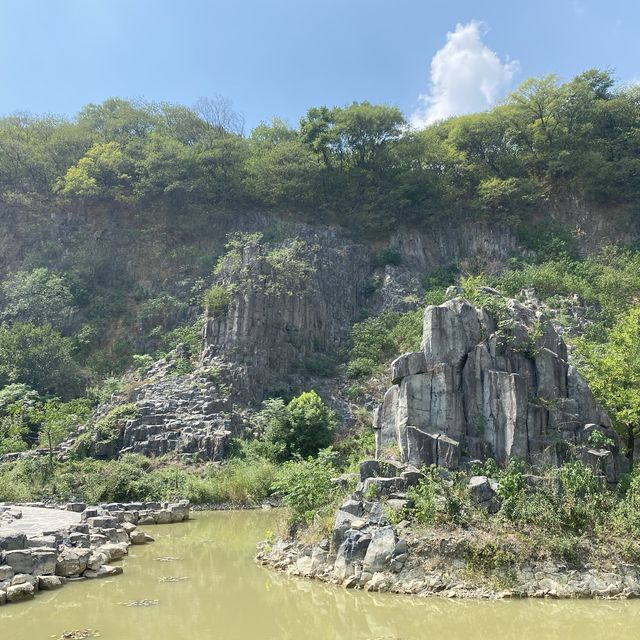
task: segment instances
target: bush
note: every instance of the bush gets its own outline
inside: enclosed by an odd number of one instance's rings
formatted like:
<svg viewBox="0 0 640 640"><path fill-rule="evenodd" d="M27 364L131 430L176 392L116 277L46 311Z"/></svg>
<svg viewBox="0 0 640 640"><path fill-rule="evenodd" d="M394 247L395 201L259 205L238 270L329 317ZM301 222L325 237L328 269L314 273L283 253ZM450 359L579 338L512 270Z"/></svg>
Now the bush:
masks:
<svg viewBox="0 0 640 640"><path fill-rule="evenodd" d="M221 285L214 285L205 291L203 298L203 305L205 309L205 313L209 316L222 315L226 313L228 309L232 299L230 291L225 287Z"/></svg>
<svg viewBox="0 0 640 640"><path fill-rule="evenodd" d="M29 447L28 442L29 428L21 413L10 415L0 416L0 455L13 452L26 451Z"/></svg>
<svg viewBox="0 0 640 640"><path fill-rule="evenodd" d="M352 347L347 365L347 375L352 378L362 377L371 374L379 364L387 363L394 357L408 351L417 351L420 347L422 336L423 313L422 309L405 313L388 313L354 324L351 334Z"/></svg>
<svg viewBox="0 0 640 640"><path fill-rule="evenodd" d="M468 476L463 473L451 473L445 472L437 467L433 466L425 471L425 476L417 485L409 489L408 494L409 499L414 505L411 513L416 522L422 525L438 524L459 526L466 523L470 503L467 486Z"/></svg>
<svg viewBox="0 0 640 640"><path fill-rule="evenodd" d="M262 449L262 453L279 461L289 459L295 456L306 457L314 455L321 449L331 445L337 417L324 403L314 390L296 396L287 405L281 398L265 400L261 411L255 416L255 422L262 435L262 440L267 446Z"/></svg>
<svg viewBox="0 0 640 640"><path fill-rule="evenodd" d="M209 464L203 473L169 466L161 467L159 462L137 455L123 455L119 460L105 462L89 459L50 464L47 458L37 458L0 465L0 501L8 500L21 501L48 500L64 501L80 500L92 503L122 501L168 500L178 497L190 499L195 504L209 503L214 504L232 503L239 506L257 503L272 493L271 486L276 476L276 466L265 460L233 460L220 469Z"/></svg>
<svg viewBox="0 0 640 640"><path fill-rule="evenodd" d="M408 500L413 504L412 511L412 516L417 523L423 525L431 525L435 523L436 509L436 491L435 484L432 478L429 476L420 481L416 486L410 487L407 493Z"/></svg>
<svg viewBox="0 0 640 640"><path fill-rule="evenodd" d="M289 461L282 466L272 487L282 497L284 505L289 509L289 521L293 524L311 522L317 511L323 507L332 503L338 491L336 485L331 481L336 472L333 463L333 455L327 452L323 452L316 459L312 458L302 461Z"/></svg>
<svg viewBox="0 0 640 640"><path fill-rule="evenodd" d="M354 379L360 378L371 375L375 370L379 366L377 362L370 358L356 358L349 361L346 368L346 373L349 378Z"/></svg>
<svg viewBox="0 0 640 640"><path fill-rule="evenodd" d="M545 486L531 488L527 486L523 473L523 465L513 460L505 471L497 471L498 487L498 496L502 499L501 516L515 523L532 525L543 529L550 533L580 535L593 529L608 518L612 505L612 496L602 486L599 478L582 461L573 461L565 463L560 467L552 470Z"/></svg>
<svg viewBox="0 0 640 640"><path fill-rule="evenodd" d="M109 441L118 438L124 428L124 424L128 419L132 419L139 416L139 411L136 405L132 403L127 403L115 407L109 410L107 414L97 421L94 427L98 435L99 441Z"/></svg>

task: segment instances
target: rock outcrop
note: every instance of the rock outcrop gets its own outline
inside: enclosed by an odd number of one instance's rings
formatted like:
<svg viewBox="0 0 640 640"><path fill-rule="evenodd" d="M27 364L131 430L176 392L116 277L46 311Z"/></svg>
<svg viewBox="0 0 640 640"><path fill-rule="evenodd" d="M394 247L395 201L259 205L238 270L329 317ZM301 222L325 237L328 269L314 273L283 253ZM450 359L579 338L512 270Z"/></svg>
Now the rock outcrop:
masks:
<svg viewBox="0 0 640 640"><path fill-rule="evenodd" d="M228 306L213 313L207 322L203 334L204 346L202 359L205 363L222 354L230 361L244 367L242 378L236 380L236 391L242 388L247 397L261 400L265 391L276 382L281 382L298 370L313 369L309 361L332 355L346 340L351 326L366 304L366 287L371 268L369 251L365 245L349 241L334 229L297 225L295 238L279 242L249 242L240 249L231 268L222 271L217 282L231 293Z"/></svg>
<svg viewBox="0 0 640 640"><path fill-rule="evenodd" d="M199 371L199 375L190 375L166 377L139 387L131 393L131 399L137 408L139 416L126 421L116 455L127 453L138 453L155 458L172 452L183 461L219 461L223 459L234 423L231 414L231 405L227 396L221 392L219 383L213 380L215 375ZM110 457L109 446L101 452L99 445L94 445L93 456L98 457Z"/></svg>
<svg viewBox="0 0 640 640"><path fill-rule="evenodd" d="M626 460L620 453L619 441L607 415L594 399L584 378L567 361L567 346L552 326L542 315L511 299L505 300L489 289L485 294L494 300L494 313L474 307L462 298L455 298L439 306L429 306L425 309L421 352L403 354L391 364L392 385L374 416L377 457L397 457L403 462L419 467L434 464L455 470L464 462L492 457L501 465L516 457L538 466L558 466L574 452L609 482L616 482L626 467ZM603 441L613 443L605 448L594 444ZM601 431L603 438L592 438L593 431Z"/></svg>

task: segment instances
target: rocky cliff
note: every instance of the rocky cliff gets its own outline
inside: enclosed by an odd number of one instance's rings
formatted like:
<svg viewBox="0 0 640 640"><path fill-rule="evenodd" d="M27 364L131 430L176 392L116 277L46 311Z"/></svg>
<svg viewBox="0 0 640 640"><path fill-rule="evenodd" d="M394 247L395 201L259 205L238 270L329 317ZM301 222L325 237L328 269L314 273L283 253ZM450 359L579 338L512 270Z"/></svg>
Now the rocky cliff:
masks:
<svg viewBox="0 0 640 640"><path fill-rule="evenodd" d="M377 457L398 457L401 461L418 467L434 464L452 469L472 460L492 458L503 464L516 457L539 467L559 465L574 452L610 482L616 482L626 466L620 451L619 441L607 415L595 401L584 378L567 361L567 347L552 325L539 313L511 299L504 301L494 291L487 291L494 313L475 307L459 296L440 306L428 306L425 310L421 351L400 356L391 365L391 384L374 416ZM610 446L597 446L597 442L609 442ZM603 437L592 436L599 431Z"/></svg>
<svg viewBox="0 0 640 640"><path fill-rule="evenodd" d="M269 387L297 371L314 368L308 362L315 357L332 357L346 342L351 326L366 305L366 285L370 270L370 256L365 246L351 241L332 229L324 228L319 229L301 225L296 228L296 236L279 242L249 242L239 250L233 268L223 272L218 280L230 293L229 305L208 319L205 327L202 361L206 363L223 354L227 360L243 367L245 379L237 378L236 388L242 384L250 397L260 399Z"/></svg>

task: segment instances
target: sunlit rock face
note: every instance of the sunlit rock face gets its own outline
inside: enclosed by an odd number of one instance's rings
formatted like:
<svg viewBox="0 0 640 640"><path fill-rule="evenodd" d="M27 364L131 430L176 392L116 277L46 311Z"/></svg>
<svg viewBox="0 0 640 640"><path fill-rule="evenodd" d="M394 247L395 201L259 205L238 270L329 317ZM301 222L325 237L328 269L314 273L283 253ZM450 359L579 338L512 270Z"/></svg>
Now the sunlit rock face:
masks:
<svg viewBox="0 0 640 640"><path fill-rule="evenodd" d="M470 460L492 458L503 464L516 457L541 467L560 464L573 454L582 459L610 482L616 482L627 461L620 453L619 441L604 410L596 403L585 380L567 361L567 347L552 325L539 313L511 299L504 300L489 290L486 295L496 295L493 313L475 307L458 296L439 306L425 308L421 352L402 354L391 366L392 385L374 416L378 458L399 457L401 461L417 466L435 464L453 469ZM593 430L600 431L613 444L605 447L591 446Z"/></svg>

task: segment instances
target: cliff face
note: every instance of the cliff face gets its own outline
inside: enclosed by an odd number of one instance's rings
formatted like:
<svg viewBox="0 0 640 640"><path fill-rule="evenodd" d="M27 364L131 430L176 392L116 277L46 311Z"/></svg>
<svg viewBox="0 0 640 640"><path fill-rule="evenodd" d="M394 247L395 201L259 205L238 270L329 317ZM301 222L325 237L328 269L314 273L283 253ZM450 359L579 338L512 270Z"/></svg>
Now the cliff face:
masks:
<svg viewBox="0 0 640 640"><path fill-rule="evenodd" d="M250 380L246 385L251 396L258 397L271 385L298 370L313 367L313 358L332 357L346 342L352 324L367 304L366 285L370 270L370 257L366 246L348 240L332 229L316 229L300 225L293 240L243 247L233 274L223 280L231 294L228 308L208 319L203 335L204 343L202 359L205 364L219 355L243 367ZM277 258L284 251L302 252L290 273L279 269Z"/></svg>
<svg viewBox="0 0 640 640"><path fill-rule="evenodd" d="M442 305L426 307L424 318L422 351L399 356L391 365L392 383L374 417L378 457L396 454L404 462L417 466L435 464L453 469L465 461L492 457L502 464L513 458L525 460L539 467L558 465L567 459L572 448L598 473L615 483L625 466L618 440L607 415L595 401L584 378L567 361L566 345L550 324L539 314L513 300L507 300L498 317L471 305L461 298L455 298ZM594 446L593 432L599 432L613 444L608 447Z"/></svg>
<svg viewBox="0 0 640 640"><path fill-rule="evenodd" d="M492 273L505 264L509 257L527 252L518 245L516 231L504 223L441 221L427 229L398 228L390 237L378 242L366 241L338 227L318 227L283 221L274 215L258 211L241 212L169 209L152 213L96 203L71 211L54 204L41 203L28 208L2 205L0 216L4 223L0 238L0 274L43 266L72 275L82 295L94 301L97 289L106 308L81 309L78 325L90 320L107 355L117 341L128 342L130 352L153 351L158 345L144 333L151 330L135 324L136 306L147 300L162 308L163 296L172 296L176 310L165 315L163 331L195 320L199 310L190 298L194 284L212 284L211 271L228 235L237 232L262 232L266 238L272 237L274 228L284 229L279 241L267 241L262 249L248 248L241 255L243 281L230 275L224 282L232 292L228 308L209 317L204 333L202 363L221 356L238 367L234 386L244 397L259 400L273 387L304 374L311 376L348 345L348 336L354 321L390 310L405 311L414 309L424 295L424 279L436 270L456 265L464 271ZM604 215L577 202L563 207L559 204L548 214L573 231L584 250L591 250L607 240L629 240L633 234L603 236ZM300 240L309 248L309 271L306 278L283 288L272 288L274 267L268 259L268 251L283 249ZM385 250L395 252L396 259L381 265L380 256Z"/></svg>

